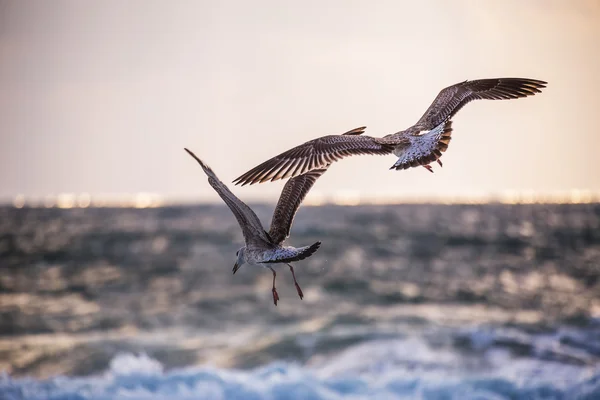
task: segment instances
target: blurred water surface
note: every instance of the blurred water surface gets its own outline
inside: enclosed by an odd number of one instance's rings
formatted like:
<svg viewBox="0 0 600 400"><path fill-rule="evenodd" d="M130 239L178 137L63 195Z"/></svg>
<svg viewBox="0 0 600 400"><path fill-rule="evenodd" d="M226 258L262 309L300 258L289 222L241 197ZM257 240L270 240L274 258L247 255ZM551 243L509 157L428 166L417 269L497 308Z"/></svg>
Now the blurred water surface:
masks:
<svg viewBox="0 0 600 400"><path fill-rule="evenodd" d="M135 360L133 372L148 366L170 384L179 379L183 367L199 368L193 386L212 374L219 376L216 394L205 388L191 394L212 393L208 398L232 398L231 381L244 390L242 398L337 398L342 395L438 398L445 393L476 393L482 387L499 398L525 398L535 392L548 398L596 398L600 392L600 204L547 205L486 205L303 206L293 225L290 245L308 245L320 239L322 248L310 258L295 264L296 275L306 297L302 301L297 297L289 270L280 268L276 281L281 300L276 308L271 301L271 271L246 266L232 276L235 251L244 243L235 219L224 205L210 205L141 209L0 209L0 369L7 372L0 380L0 392L19 398L44 398L38 390L63 390L53 376L121 376L129 361ZM294 386L280 393L277 385L261 389L239 383L273 379L275 375ZM261 220L268 224L273 209L271 205L254 205ZM78 393L93 378L70 378L70 388ZM312 379L314 392L293 389ZM149 388L140 383L142 390L160 394L160 383ZM88 398L103 398L107 385L101 390Z"/></svg>

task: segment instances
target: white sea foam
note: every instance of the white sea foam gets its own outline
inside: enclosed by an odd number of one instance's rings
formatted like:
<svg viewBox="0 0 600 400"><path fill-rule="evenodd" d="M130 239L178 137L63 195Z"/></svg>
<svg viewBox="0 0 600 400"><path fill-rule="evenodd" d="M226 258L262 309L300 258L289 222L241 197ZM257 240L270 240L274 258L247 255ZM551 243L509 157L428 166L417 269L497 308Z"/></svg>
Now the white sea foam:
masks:
<svg viewBox="0 0 600 400"><path fill-rule="evenodd" d="M450 349L434 348L417 338L379 340L356 345L325 361L305 366L289 363L276 362L253 370L240 370L209 367L195 367L165 371L160 363L144 354L120 354L113 359L108 370L102 375L80 378L58 377L42 381L30 379L14 379L7 375L0 377L0 398L4 400L29 399L71 400L76 399L118 400L123 399L205 399L209 400L230 399L270 400L287 399L511 399L519 398L570 399L600 399L600 369L598 365L576 365L532 358L515 358L506 350L495 348L488 351L483 359L476 363L469 357Z"/></svg>

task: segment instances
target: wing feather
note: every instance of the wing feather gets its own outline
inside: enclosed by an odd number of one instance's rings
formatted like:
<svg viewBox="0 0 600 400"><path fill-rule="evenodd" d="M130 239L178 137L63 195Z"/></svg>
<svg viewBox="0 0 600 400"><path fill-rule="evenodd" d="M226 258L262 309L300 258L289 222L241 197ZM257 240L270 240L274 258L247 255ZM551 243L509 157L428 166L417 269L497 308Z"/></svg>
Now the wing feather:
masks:
<svg viewBox="0 0 600 400"><path fill-rule="evenodd" d="M382 155L392 153L393 145L379 142L379 139L368 136L361 136L366 127L362 127L351 130L341 135L329 135L312 140L282 153L264 162L245 173L232 182L242 185L260 183L291 177L296 177L314 169L324 168L329 164L351 155L372 154Z"/></svg>
<svg viewBox="0 0 600 400"><path fill-rule="evenodd" d="M304 199L318 178L324 174L329 166L327 165L323 168L315 169L303 174L290 179L285 184L273 214L269 235L274 244L281 244L289 235L293 220L298 209Z"/></svg>
<svg viewBox="0 0 600 400"><path fill-rule="evenodd" d="M469 81L465 81L442 89L431 105L424 114L414 126L414 131L431 130L443 122L451 118L463 107L471 101L482 99L496 100L521 98L534 95L546 87L547 82L532 79L522 78L494 78Z"/></svg>
<svg viewBox="0 0 600 400"><path fill-rule="evenodd" d="M208 177L208 182L222 199L232 212L236 218L243 233L244 238L247 245L270 245L271 243L259 219L252 209L248 206L232 193L224 183L220 181L212 169L195 155L194 153L186 148L185 150L198 162Z"/></svg>

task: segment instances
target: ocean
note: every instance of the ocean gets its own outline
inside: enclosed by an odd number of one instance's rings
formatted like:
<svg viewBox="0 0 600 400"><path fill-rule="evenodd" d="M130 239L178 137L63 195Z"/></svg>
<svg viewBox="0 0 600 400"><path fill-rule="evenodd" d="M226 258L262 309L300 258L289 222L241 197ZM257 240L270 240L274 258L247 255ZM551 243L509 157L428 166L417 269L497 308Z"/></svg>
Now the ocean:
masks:
<svg viewBox="0 0 600 400"><path fill-rule="evenodd" d="M278 306L272 303L270 271L245 265L233 276L235 252L244 242L232 213L222 204L138 209L111 208L53 209L0 207L0 399L257 399L600 399L600 204L507 205L503 204L455 205L405 205L309 206L299 209L288 244L300 246L322 241L322 246L311 258L295 263L296 276L306 296L299 300L288 267L277 269ZM274 205L257 204L253 207L263 222L269 223Z"/></svg>

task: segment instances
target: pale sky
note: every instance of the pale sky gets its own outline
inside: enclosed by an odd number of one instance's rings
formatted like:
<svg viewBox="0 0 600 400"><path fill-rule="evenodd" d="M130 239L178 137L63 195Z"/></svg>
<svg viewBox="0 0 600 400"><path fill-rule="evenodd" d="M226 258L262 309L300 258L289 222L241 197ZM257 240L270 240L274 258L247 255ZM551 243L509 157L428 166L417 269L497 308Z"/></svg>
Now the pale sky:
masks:
<svg viewBox="0 0 600 400"><path fill-rule="evenodd" d="M367 125L367 135L380 136L407 128L418 119L441 88L469 78L524 77L549 81L548 89L535 97L509 101L480 101L469 104L455 117L453 140L433 175L422 168L400 171L388 171L396 157L358 156L336 163L316 184L313 191L326 195L344 192L368 194L427 195L440 196L461 193L495 193L507 190L562 191L573 189L600 190L600 136L597 120L600 109L600 1L550 1L546 0L460 1L278 1L15 1L0 1L0 199L10 199L16 195L39 196L64 192L97 194L151 192L172 199L218 199L198 166L182 149L187 146L210 165L226 184L261 162L307 140ZM243 199L277 199L283 183L270 183L231 189Z"/></svg>

